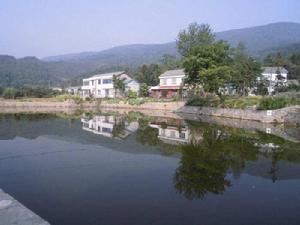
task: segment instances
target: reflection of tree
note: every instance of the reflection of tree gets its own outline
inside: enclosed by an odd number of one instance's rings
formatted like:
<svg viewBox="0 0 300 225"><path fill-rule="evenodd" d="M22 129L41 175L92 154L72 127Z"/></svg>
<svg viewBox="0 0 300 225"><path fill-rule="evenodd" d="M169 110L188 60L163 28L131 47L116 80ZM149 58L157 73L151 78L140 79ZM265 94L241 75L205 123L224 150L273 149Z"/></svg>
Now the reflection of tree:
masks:
<svg viewBox="0 0 300 225"><path fill-rule="evenodd" d="M230 180L225 179L227 168L228 167L227 162L222 155L205 147L200 145L196 146L191 145L182 146L182 152L183 154L181 160L180 165L177 169L174 177L175 187L179 192L184 194L186 198L190 199L197 198L203 198L207 192L215 193L216 194L220 194L225 191L226 187L230 186Z"/></svg>
<svg viewBox="0 0 300 225"><path fill-rule="evenodd" d="M144 119L139 119L139 129L137 130L137 134L136 139L139 143L144 144L152 145L155 146L159 144L158 134L158 130L154 128L151 128L148 123L149 123L148 120Z"/></svg>
<svg viewBox="0 0 300 225"><path fill-rule="evenodd" d="M182 156L180 164L175 173L174 180L176 189L181 193L183 193L188 199L199 198L203 198L207 193L222 194L226 188L230 186L230 181L226 177L227 172L230 168L236 177L238 177L241 171L245 166L245 162L248 160L257 160L258 148L254 146L253 140L250 138L246 138L240 133L237 134L233 131L230 132L224 128L209 126L204 124L201 126L193 127L193 124L189 124L192 133L195 132L200 132L204 138L200 144L193 144L181 146ZM194 133L193 136L200 136Z"/></svg>
<svg viewBox="0 0 300 225"><path fill-rule="evenodd" d="M115 115L114 120L115 120L112 132L113 137L122 137L125 133L125 122L124 118L119 118L116 116Z"/></svg>
<svg viewBox="0 0 300 225"><path fill-rule="evenodd" d="M265 133L263 132L257 131L257 144L262 146L267 145L266 149L268 149L264 152L263 150L263 155L266 157L271 158L272 161L271 166L269 173L271 176L272 181L274 182L278 179L279 167L278 162L281 160L286 160L292 162L299 162L300 160L300 146L298 143L294 143L286 140L280 137L270 134Z"/></svg>

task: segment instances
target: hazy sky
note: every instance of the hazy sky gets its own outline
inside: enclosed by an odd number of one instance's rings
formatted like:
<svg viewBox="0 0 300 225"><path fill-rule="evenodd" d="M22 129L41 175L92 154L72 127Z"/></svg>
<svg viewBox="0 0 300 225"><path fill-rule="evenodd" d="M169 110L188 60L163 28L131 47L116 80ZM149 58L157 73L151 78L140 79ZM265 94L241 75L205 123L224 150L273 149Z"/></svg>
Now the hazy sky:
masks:
<svg viewBox="0 0 300 225"><path fill-rule="evenodd" d="M19 57L31 55L41 57L53 55L86 51L96 51L119 45L137 43L160 43L174 41L178 32L192 22L205 23L211 24L215 31L219 31L265 24L282 21L300 22L300 0L105 0L0 0L0 54L7 54Z"/></svg>

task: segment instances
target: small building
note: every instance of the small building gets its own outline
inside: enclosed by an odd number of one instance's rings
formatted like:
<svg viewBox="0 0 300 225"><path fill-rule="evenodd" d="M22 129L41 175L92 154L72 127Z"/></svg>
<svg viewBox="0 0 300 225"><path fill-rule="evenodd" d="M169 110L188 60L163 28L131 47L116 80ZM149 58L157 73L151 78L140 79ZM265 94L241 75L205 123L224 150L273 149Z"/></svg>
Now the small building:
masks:
<svg viewBox="0 0 300 225"><path fill-rule="evenodd" d="M271 94L275 91L276 86L281 85L287 85L288 72L285 68L281 67L263 67L262 78L263 79L267 81L268 81L268 93Z"/></svg>
<svg viewBox="0 0 300 225"><path fill-rule="evenodd" d="M139 91L139 83L133 79L123 71L118 71L120 72L116 72L101 74L97 74L89 78L83 79L83 85L81 88L83 97L105 98L114 98L116 93L113 83L113 77L115 76L124 81L125 87L125 91L133 90L134 91Z"/></svg>
<svg viewBox="0 0 300 225"><path fill-rule="evenodd" d="M170 98L171 97L178 96L180 93L181 89L186 90L186 86L183 86L183 81L186 76L183 69L179 69L175 70L169 70L160 75L159 78L160 82L158 86L151 87L150 90L150 95L157 98L164 97Z"/></svg>
<svg viewBox="0 0 300 225"><path fill-rule="evenodd" d="M65 89L67 93L71 94L72 95L79 95L81 90L81 86L74 86L72 87L68 87Z"/></svg>

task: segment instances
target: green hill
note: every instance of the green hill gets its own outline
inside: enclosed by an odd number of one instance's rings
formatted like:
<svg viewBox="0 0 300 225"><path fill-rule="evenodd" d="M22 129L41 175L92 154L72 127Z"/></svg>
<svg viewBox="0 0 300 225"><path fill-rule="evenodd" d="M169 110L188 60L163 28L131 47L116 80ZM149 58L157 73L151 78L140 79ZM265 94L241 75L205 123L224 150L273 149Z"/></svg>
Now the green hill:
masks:
<svg viewBox="0 0 300 225"><path fill-rule="evenodd" d="M159 63L164 54L174 55L178 55L175 42L161 44L145 44L125 45L97 52L87 52L47 57L41 60L34 57L28 57L17 59L11 56L0 56L0 86L33 85L50 85L52 86L64 83L77 77L81 77L94 71L108 71L116 69L135 68L142 64ZM234 48L240 40L245 43L250 53L255 57L261 59L269 53L281 52L285 55L296 52L300 50L300 23L282 22L248 28L238 29L221 32L216 33L216 38L228 41Z"/></svg>

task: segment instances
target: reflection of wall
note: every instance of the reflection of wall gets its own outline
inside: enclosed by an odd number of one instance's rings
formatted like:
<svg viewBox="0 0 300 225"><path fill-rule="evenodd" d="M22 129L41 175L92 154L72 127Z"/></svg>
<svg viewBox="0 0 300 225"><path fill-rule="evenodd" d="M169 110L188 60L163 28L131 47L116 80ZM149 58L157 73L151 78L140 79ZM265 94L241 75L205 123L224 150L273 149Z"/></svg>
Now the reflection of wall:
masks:
<svg viewBox="0 0 300 225"><path fill-rule="evenodd" d="M116 125L120 124L122 122L122 118L110 115L105 115L107 116L95 116L91 119L84 118L84 116L81 120L82 124L82 129L93 133L96 134L108 137L112 137L114 136L113 132ZM117 135L121 138L125 138L129 135L134 132L138 129L138 124L137 122L133 122L129 123L125 122L125 126L123 131Z"/></svg>

